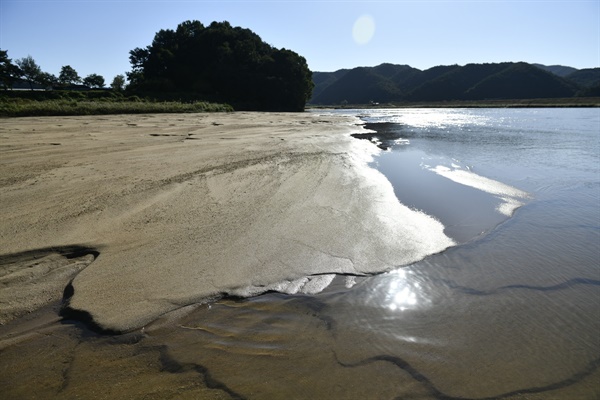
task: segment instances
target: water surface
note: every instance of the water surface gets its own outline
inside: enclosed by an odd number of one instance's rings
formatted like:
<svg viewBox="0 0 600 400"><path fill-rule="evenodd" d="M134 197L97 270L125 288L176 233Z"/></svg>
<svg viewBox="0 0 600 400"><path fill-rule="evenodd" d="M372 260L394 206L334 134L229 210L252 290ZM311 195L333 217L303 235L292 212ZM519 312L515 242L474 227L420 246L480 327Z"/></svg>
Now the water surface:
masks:
<svg viewBox="0 0 600 400"><path fill-rule="evenodd" d="M180 362L208 365L221 382L242 398L313 398L564 399L588 399L600 397L600 196L599 109L567 109L479 110L425 109L338 111L353 115L360 114L367 127L378 132L372 140L386 150L371 163L391 180L400 202L438 218L446 227L446 233L461 244L415 264L369 278L339 277L321 294L292 296L269 294L241 301L223 300L189 314L167 344L171 355Z"/></svg>
<svg viewBox="0 0 600 400"><path fill-rule="evenodd" d="M600 109L395 109L331 111L340 114L360 115L367 128L376 132L368 138L385 149L370 163L391 181L399 202L437 218L458 245L407 267L370 277L337 276L323 293L308 295L270 293L247 299L224 299L209 304L197 305L157 320L140 331L114 338L74 332L69 325L56 326L36 340L39 346L8 347L1 356L13 360L43 357L39 371L28 362L5 373L17 371L26 393L29 379L47 382L61 398L103 393L126 397L142 391L150 398L179 397L272 399L277 398L310 399L592 399L600 396Z"/></svg>

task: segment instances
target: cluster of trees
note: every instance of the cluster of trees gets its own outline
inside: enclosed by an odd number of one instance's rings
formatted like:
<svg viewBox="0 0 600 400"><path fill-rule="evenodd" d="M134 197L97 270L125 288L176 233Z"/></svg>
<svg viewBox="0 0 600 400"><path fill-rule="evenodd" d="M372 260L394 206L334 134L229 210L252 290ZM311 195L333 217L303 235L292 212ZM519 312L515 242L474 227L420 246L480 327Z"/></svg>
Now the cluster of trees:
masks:
<svg viewBox="0 0 600 400"><path fill-rule="evenodd" d="M129 88L137 93L179 96L186 98L192 96L200 99L231 104L237 109L301 111L311 96L313 87L312 76L305 59L296 53L286 49L277 49L262 41L260 37L250 30L232 26L227 22L214 22L205 27L200 21L187 21L178 25L176 30L160 30L155 36L152 44L144 48L136 48L129 53L132 71L127 74L130 84Z"/></svg>
<svg viewBox="0 0 600 400"><path fill-rule="evenodd" d="M132 68L127 74L129 82L127 90L130 94L162 100L207 101L231 104L235 109L262 110L302 111L312 95L313 86L312 75L304 58L292 51L284 48L278 49L262 41L260 37L250 30L232 26L227 22L214 22L207 26L198 21L184 21L174 30L167 29L158 31L149 47L132 49L129 57ZM7 51L0 50L0 85L9 88L16 82L27 82L32 89L36 85L57 88L68 88L80 84L93 88L103 88L105 84L104 78L96 73L81 79L75 69L68 65L63 66L58 77L42 71L33 58L29 56L12 62L8 57ZM110 86L114 89L123 89L125 81L124 75L117 75Z"/></svg>
<svg viewBox="0 0 600 400"><path fill-rule="evenodd" d="M349 70L339 70L335 72L314 72L313 77L315 87L310 104L365 104L371 102L436 101L508 99L554 98L580 96L600 96L600 68L581 70L565 67L547 67L521 62L517 63L507 62L501 63L437 66L423 71L406 65L384 64L374 67L360 67Z"/></svg>
<svg viewBox="0 0 600 400"><path fill-rule="evenodd" d="M43 72L41 68L31 56L18 59L13 62L8 56L8 50L0 50L0 84L6 89L12 87L15 82L26 81L32 90L35 84L47 87L64 88L79 84L85 85L86 87L100 89L105 87L105 80L103 76L96 74L91 74L82 79L75 69L69 65L63 66L58 77L47 72ZM113 80L110 86L115 90L123 90L125 85L125 75L117 75Z"/></svg>

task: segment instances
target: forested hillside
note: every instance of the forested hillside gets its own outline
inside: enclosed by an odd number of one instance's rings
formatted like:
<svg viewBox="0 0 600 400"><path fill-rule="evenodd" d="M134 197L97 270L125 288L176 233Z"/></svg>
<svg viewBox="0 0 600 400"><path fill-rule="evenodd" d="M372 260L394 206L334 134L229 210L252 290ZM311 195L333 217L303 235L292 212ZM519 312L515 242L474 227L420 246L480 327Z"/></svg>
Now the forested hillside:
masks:
<svg viewBox="0 0 600 400"><path fill-rule="evenodd" d="M364 104L374 102L413 101L437 101L511 99L554 98L593 95L600 85L600 68L583 70L560 66L545 67L521 62L517 63L501 63L437 66L423 71L406 65L382 64L375 67L362 67L328 73L318 72L312 73L315 86L310 103L315 105L352 104Z"/></svg>
<svg viewBox="0 0 600 400"><path fill-rule="evenodd" d="M565 77L570 80L583 87L595 87L600 86L600 68L595 68L593 69L584 69L574 71Z"/></svg>
<svg viewBox="0 0 600 400"><path fill-rule="evenodd" d="M572 67L559 65L552 65L548 66L541 64L531 64L541 69L545 70L561 77L565 77L572 73L577 71L577 69Z"/></svg>

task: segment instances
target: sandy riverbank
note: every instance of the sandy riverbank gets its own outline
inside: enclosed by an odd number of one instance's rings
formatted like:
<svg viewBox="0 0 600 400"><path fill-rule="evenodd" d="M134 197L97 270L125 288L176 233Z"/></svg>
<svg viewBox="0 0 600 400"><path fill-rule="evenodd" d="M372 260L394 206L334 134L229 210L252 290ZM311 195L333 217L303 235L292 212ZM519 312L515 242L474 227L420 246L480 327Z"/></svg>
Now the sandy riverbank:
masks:
<svg viewBox="0 0 600 400"><path fill-rule="evenodd" d="M90 318L101 329L120 332L140 328L166 312L222 294L246 295L272 289L290 292L318 290L329 278L321 274L363 274L383 271L442 250L452 244L438 222L399 204L387 179L366 164L377 149L366 141L353 139L349 134L360 130L354 119L306 113L232 113L208 114L24 118L0 120L0 201L3 211L0 233L3 290L0 295L0 317L2 324L61 297L69 279L70 310ZM416 235L427 241L405 240Z"/></svg>

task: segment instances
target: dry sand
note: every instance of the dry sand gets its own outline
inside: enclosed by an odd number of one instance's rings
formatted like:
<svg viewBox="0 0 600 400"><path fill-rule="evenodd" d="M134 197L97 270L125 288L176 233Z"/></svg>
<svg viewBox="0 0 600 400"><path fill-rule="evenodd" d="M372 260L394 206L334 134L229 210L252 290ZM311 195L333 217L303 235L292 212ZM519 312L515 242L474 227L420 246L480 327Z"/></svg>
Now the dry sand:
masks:
<svg viewBox="0 0 600 400"><path fill-rule="evenodd" d="M366 164L379 149L366 141L353 139L349 134L361 130L354 118L303 113L230 113L210 114L21 118L0 120L0 202L3 211L0 226L0 324L61 298L68 281L69 309L91 319L100 328L121 333L142 327L167 312L223 294L248 295L271 289L312 292L328 282L328 274L371 274L407 264L454 244L443 233L443 226L433 219L399 204L387 179Z"/></svg>

